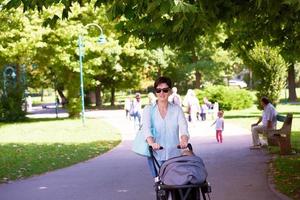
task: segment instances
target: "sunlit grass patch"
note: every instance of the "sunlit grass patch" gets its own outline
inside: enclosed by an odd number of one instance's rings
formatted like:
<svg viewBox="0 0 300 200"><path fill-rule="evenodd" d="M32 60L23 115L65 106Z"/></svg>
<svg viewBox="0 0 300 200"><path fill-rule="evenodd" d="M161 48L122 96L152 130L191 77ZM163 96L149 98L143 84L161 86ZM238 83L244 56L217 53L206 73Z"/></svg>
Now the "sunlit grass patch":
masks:
<svg viewBox="0 0 300 200"><path fill-rule="evenodd" d="M45 143L81 143L92 142L98 140L119 140L120 136L115 129L114 130L111 126L99 119L90 119L86 120L86 124L87 125L83 126L80 120L74 120L67 119L63 120L43 121L26 122L22 123L7 124L0 127L0 143L4 144L7 143L38 143L36 144Z"/></svg>
<svg viewBox="0 0 300 200"><path fill-rule="evenodd" d="M92 158L105 152L116 146L120 141L120 135L117 130L113 128L108 124L98 119L88 119L84 127L80 120L73 120L68 119L62 120L33 122L9 124L5 124L0 127L0 182L5 182L26 177L64 167Z"/></svg>
<svg viewBox="0 0 300 200"><path fill-rule="evenodd" d="M1 165L0 176L1 182L18 179L30 176L34 174L40 174L49 171L64 167L92 158L105 152L109 150L115 146L120 142L116 141L102 141L100 142L96 142L77 144L10 144L0 145L0 161Z"/></svg>

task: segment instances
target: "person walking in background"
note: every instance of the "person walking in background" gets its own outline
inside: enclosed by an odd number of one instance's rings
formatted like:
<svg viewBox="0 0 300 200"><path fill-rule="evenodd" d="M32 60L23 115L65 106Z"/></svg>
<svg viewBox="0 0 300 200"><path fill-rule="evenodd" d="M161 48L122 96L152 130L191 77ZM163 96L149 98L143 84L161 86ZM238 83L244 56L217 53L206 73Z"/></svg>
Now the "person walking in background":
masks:
<svg viewBox="0 0 300 200"><path fill-rule="evenodd" d="M218 117L219 107L219 103L217 102L216 101L213 105L213 119L217 118Z"/></svg>
<svg viewBox="0 0 300 200"><path fill-rule="evenodd" d="M263 108L263 112L257 123L251 125L252 138L253 146L250 147L250 149L259 149L261 148L261 144L259 138L259 134L264 134L266 130L275 129L276 127L277 120L276 119L277 112L274 107L270 102L268 98L266 97L262 97L260 102ZM259 125L260 122L262 122L262 125Z"/></svg>
<svg viewBox="0 0 300 200"><path fill-rule="evenodd" d="M136 93L135 95L135 99L132 101L130 111L130 115L133 116L134 120L134 125L136 125L137 124L137 120L138 120L138 125L140 128L141 124L141 113L142 109L141 102L141 97L140 93Z"/></svg>
<svg viewBox="0 0 300 200"><path fill-rule="evenodd" d="M188 127L187 122L181 107L175 104L168 102L168 98L170 94L170 88L172 87L172 83L170 79L166 77L160 77L155 81L154 86L155 91L157 99L156 103L153 105L148 105L144 108L143 115L143 121L141 130L144 135L145 139L150 146L155 150L154 155L157 160L161 164L165 161L171 158L176 157L181 155L181 150L177 148L178 143L181 148L186 148L188 143L189 138ZM152 158L148 158L148 164L151 171L152 176L155 177L156 175L154 169ZM161 146L164 149L159 150Z"/></svg>
<svg viewBox="0 0 300 200"><path fill-rule="evenodd" d="M206 116L207 114L208 108L206 104L203 104L199 107L201 108L200 117L201 115L201 120L204 121L206 120Z"/></svg>
<svg viewBox="0 0 300 200"><path fill-rule="evenodd" d="M126 118L130 119L130 113L131 103L131 99L130 98L126 98L124 104L124 108L126 116Z"/></svg>
<svg viewBox="0 0 300 200"><path fill-rule="evenodd" d="M187 106L188 110L188 115L189 122L195 122L197 118L198 113L200 113L200 108L199 101L194 92L192 89L188 89L187 93L184 99L184 105Z"/></svg>
<svg viewBox="0 0 300 200"><path fill-rule="evenodd" d="M149 92L148 95L148 102L150 105L154 105L156 102L156 98L153 92Z"/></svg>
<svg viewBox="0 0 300 200"><path fill-rule="evenodd" d="M32 110L32 98L30 95L26 98L27 110L30 111Z"/></svg>
<svg viewBox="0 0 300 200"><path fill-rule="evenodd" d="M222 143L223 141L222 133L224 130L224 119L223 117L224 113L222 110L218 112L218 117L215 121L211 126L213 126L215 123L216 135L216 139L218 143Z"/></svg>
<svg viewBox="0 0 300 200"><path fill-rule="evenodd" d="M212 109L212 103L207 99L209 98L205 97L203 99L204 104L206 104L208 108L208 109Z"/></svg>
<svg viewBox="0 0 300 200"><path fill-rule="evenodd" d="M169 102L177 105L182 106L182 103L180 95L177 94L177 88L175 87L172 88L172 93L169 97L168 100Z"/></svg>

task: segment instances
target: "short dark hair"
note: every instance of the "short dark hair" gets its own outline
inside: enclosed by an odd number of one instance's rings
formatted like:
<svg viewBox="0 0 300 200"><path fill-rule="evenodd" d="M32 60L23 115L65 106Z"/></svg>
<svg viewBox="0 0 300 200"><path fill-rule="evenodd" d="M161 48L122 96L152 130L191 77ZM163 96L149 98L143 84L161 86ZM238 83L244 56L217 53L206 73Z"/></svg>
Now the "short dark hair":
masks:
<svg viewBox="0 0 300 200"><path fill-rule="evenodd" d="M167 84L169 88L172 88L172 82L170 78L166 77L159 77L154 83L154 89L156 89L158 85L163 83Z"/></svg>
<svg viewBox="0 0 300 200"><path fill-rule="evenodd" d="M268 98L266 97L262 97L261 100L265 105L269 104L270 102Z"/></svg>

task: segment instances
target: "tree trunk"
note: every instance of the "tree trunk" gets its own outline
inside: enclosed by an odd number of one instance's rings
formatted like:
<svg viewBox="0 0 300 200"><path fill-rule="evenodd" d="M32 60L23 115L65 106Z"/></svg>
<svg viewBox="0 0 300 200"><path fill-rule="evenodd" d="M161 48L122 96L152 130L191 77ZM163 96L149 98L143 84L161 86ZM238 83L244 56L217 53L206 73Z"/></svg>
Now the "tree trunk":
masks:
<svg viewBox="0 0 300 200"><path fill-rule="evenodd" d="M251 69L249 69L249 87L252 91L253 87L253 73Z"/></svg>
<svg viewBox="0 0 300 200"><path fill-rule="evenodd" d="M111 88L111 99L110 100L111 106L115 106L115 88L113 85Z"/></svg>
<svg viewBox="0 0 300 200"><path fill-rule="evenodd" d="M295 74L295 70L294 63L290 64L292 65L289 65L288 72L288 81L289 97L289 101L291 102L295 102L297 99L296 89Z"/></svg>
<svg viewBox="0 0 300 200"><path fill-rule="evenodd" d="M162 75L161 67L159 65L157 73L157 78L161 77Z"/></svg>
<svg viewBox="0 0 300 200"><path fill-rule="evenodd" d="M44 96L44 90L45 89L41 88L41 102L43 102Z"/></svg>
<svg viewBox="0 0 300 200"><path fill-rule="evenodd" d="M196 77L195 84L195 88L198 89L200 88L201 84L201 73L197 70L195 73L195 79Z"/></svg>
<svg viewBox="0 0 300 200"><path fill-rule="evenodd" d="M101 89L101 85L97 85L95 91L96 103L96 107L99 108L102 106L102 100Z"/></svg>
<svg viewBox="0 0 300 200"><path fill-rule="evenodd" d="M67 99L63 93L63 90L62 90L58 88L57 91L61 99L61 103L63 107L66 105L67 101Z"/></svg>
<svg viewBox="0 0 300 200"><path fill-rule="evenodd" d="M196 70L195 73L195 83L194 87L199 89L201 85L201 72L199 70L195 69ZM195 49L195 47L192 52L192 62L195 63L199 60L198 59Z"/></svg>

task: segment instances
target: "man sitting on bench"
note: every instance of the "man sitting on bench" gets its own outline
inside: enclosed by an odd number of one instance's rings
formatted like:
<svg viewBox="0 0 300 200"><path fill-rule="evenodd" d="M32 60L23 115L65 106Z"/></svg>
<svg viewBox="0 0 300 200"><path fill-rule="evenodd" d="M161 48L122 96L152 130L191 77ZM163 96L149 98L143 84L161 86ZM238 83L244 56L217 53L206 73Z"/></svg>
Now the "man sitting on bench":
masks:
<svg viewBox="0 0 300 200"><path fill-rule="evenodd" d="M277 121L276 118L277 113L274 107L270 102L268 98L264 97L262 97L261 100L261 105L263 106L263 110L262 117L260 117L257 123L251 125L252 138L253 142L253 146L250 147L250 149L259 149L261 148L261 144L259 138L259 134L261 134L265 133L266 130L275 129ZM260 122L262 122L262 125L259 125Z"/></svg>

